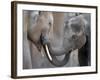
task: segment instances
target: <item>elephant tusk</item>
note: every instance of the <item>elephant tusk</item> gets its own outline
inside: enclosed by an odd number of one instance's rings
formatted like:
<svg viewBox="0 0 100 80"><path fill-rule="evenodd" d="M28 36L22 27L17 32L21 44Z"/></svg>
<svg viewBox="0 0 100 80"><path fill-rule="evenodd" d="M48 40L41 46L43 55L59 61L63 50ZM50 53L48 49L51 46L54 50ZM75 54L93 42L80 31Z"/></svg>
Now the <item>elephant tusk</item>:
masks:
<svg viewBox="0 0 100 80"><path fill-rule="evenodd" d="M45 45L46 50L48 57L50 60L51 61L52 61L52 57L51 56L47 45Z"/></svg>
<svg viewBox="0 0 100 80"><path fill-rule="evenodd" d="M58 67L63 66L68 62L70 56L68 55L70 54L66 54L63 60L58 60L56 56L52 55L49 50L49 46L46 44L44 45L43 46L43 47L45 51L46 55L48 59L53 65ZM67 52L70 53L70 52L71 51Z"/></svg>

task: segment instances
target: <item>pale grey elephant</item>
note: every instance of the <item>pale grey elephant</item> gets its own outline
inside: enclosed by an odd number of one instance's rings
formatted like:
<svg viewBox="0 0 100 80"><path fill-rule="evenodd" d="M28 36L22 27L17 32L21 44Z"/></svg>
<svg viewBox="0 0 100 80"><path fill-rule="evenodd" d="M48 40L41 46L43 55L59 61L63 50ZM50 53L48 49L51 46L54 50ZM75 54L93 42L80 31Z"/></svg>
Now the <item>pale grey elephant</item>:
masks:
<svg viewBox="0 0 100 80"><path fill-rule="evenodd" d="M76 65L70 65L71 60L70 62L71 54L75 54L75 55L79 54L74 50L78 50L80 49L84 46L86 42L86 38L85 29L87 21L86 20L83 15L74 16L71 18L67 20L65 20L65 14L67 14L68 13L51 12L46 12L40 11L42 12L36 12L35 10L35 13L31 11L30 10L28 17L28 23L29 23L27 27L26 34L28 46L28 52L26 53L27 50L24 48L25 50L23 54L26 54L23 56L24 58L22 59L24 59L23 62L24 69L39 68L49 68L53 67L68 66L79 66L78 62L77 61ZM27 65L31 65L27 67L24 66ZM25 56L27 53L28 56L24 57ZM71 62L74 62L74 59L72 59L73 61ZM73 50L75 53L72 53ZM77 59L78 61L78 57L76 57ZM36 16L32 15L35 14ZM30 63L25 63L28 62Z"/></svg>

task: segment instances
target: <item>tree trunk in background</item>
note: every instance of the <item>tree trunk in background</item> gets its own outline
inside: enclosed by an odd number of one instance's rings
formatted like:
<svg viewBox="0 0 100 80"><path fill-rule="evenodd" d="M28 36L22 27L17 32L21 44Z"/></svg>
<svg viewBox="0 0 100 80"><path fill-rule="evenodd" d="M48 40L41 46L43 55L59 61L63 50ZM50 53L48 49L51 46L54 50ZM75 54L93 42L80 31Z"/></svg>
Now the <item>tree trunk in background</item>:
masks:
<svg viewBox="0 0 100 80"><path fill-rule="evenodd" d="M53 12L54 19L53 32L54 39L53 46L61 46L63 41L63 34L64 20L64 13L59 13L55 12L54 14Z"/></svg>

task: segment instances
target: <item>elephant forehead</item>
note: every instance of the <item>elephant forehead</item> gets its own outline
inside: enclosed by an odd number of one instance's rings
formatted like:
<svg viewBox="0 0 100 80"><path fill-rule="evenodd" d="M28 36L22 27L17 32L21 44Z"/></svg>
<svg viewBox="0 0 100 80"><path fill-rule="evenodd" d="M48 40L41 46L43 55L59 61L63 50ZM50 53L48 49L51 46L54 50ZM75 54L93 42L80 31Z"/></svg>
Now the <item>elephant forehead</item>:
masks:
<svg viewBox="0 0 100 80"><path fill-rule="evenodd" d="M82 29L83 24L82 26L81 23L77 23L73 24L72 22L71 27L72 31L76 33L76 32L80 32Z"/></svg>
<svg viewBox="0 0 100 80"><path fill-rule="evenodd" d="M51 12L42 12L42 15L39 16L40 20L42 20L43 22L43 20L47 22L51 22L49 21L53 22L53 16Z"/></svg>
<svg viewBox="0 0 100 80"><path fill-rule="evenodd" d="M71 28L73 32L77 33L83 31L84 31L85 27L85 21L83 17L79 16L77 17L72 18L69 20L69 24L70 30Z"/></svg>

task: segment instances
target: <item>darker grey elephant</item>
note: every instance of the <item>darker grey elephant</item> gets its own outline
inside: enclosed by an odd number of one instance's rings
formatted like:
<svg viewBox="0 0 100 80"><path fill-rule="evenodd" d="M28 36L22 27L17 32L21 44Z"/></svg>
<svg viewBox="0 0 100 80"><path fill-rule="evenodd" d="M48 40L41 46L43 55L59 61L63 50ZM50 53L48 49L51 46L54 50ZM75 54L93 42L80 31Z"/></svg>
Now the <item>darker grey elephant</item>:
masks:
<svg viewBox="0 0 100 80"><path fill-rule="evenodd" d="M85 45L86 41L86 37L85 30L86 22L85 18L81 15L77 16L75 16L71 18L66 21L64 18L65 18L65 13L61 13L45 12L39 12L37 16L36 18L35 16L35 20L34 24L31 23L27 29L27 34L29 42L30 52L31 60L32 68L45 68L49 67L62 66L66 65L70 57L71 52L77 49L79 49L83 47Z"/></svg>

